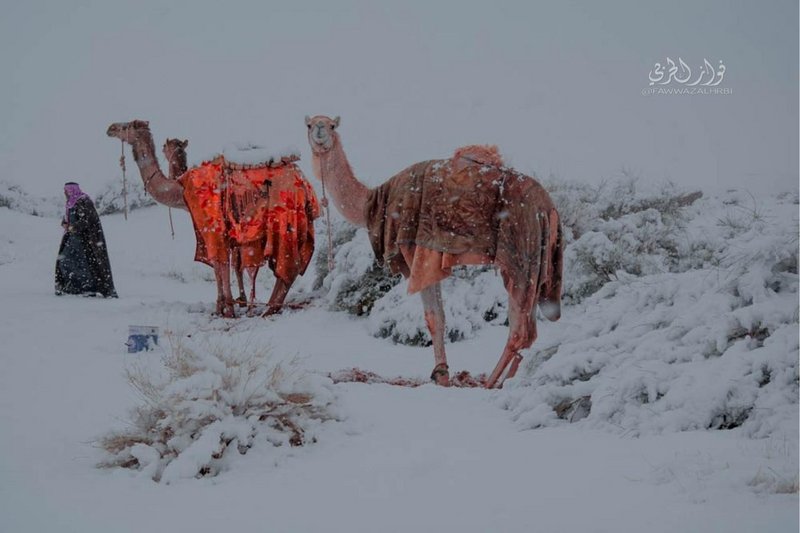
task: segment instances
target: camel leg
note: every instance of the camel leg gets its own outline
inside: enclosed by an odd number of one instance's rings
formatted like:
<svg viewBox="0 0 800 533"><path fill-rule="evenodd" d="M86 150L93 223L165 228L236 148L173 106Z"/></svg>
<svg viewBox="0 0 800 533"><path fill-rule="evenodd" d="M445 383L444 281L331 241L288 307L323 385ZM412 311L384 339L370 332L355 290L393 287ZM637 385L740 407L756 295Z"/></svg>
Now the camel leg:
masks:
<svg viewBox="0 0 800 533"><path fill-rule="evenodd" d="M230 264L226 264L221 267L221 272L223 283L223 293L224 299L223 316L227 318L235 318L235 313L233 300L230 283Z"/></svg>
<svg viewBox="0 0 800 533"><path fill-rule="evenodd" d="M286 283L279 278L276 277L275 285L270 298L267 304L267 309L262 315L263 318L280 312L291 285Z"/></svg>
<svg viewBox="0 0 800 533"><path fill-rule="evenodd" d="M213 264L212 267L214 272L217 289L216 308L216 314L220 316L223 314L224 300L223 282L222 280L221 269L218 264Z"/></svg>
<svg viewBox="0 0 800 533"><path fill-rule="evenodd" d="M425 320L431 336L434 350L435 366L430 378L439 385L449 386L449 371L447 363L444 345L444 340L445 318L440 284L438 282L429 286L421 291Z"/></svg>
<svg viewBox="0 0 800 533"><path fill-rule="evenodd" d="M247 306L247 300L244 289L243 271L241 255L241 250L238 248L234 248L231 253L231 259L232 267L235 273L237 284L239 291L239 295L235 302L239 307L243 307Z"/></svg>
<svg viewBox="0 0 800 533"><path fill-rule="evenodd" d="M259 269L258 265L253 267L248 267L247 270L249 276L250 282L250 294L248 303L247 310L248 315L251 315L255 307L256 301L256 280Z"/></svg>
<svg viewBox="0 0 800 533"><path fill-rule="evenodd" d="M485 388L501 388L504 381L514 376L522 360L522 356L519 351L531 346L537 335L536 330L535 317L531 317L531 309L526 309L510 295L509 300L509 336L503 352L497 364L485 384Z"/></svg>
<svg viewBox="0 0 800 533"><path fill-rule="evenodd" d="M217 314L226 318L235 318L235 313L233 305L233 301L230 284L230 265L227 261L226 263L214 263L214 270L217 283L218 292L217 299Z"/></svg>

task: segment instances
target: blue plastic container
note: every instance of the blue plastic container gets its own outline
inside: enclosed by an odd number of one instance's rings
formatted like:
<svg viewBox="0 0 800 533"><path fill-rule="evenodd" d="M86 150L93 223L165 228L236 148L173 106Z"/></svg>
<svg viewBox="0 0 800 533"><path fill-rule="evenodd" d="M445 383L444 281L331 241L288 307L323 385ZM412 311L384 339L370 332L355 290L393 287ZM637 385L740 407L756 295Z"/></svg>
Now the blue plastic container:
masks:
<svg viewBox="0 0 800 533"><path fill-rule="evenodd" d="M159 328L154 326L129 326L129 332L128 341L125 343L128 348L128 353L135 353L143 351L153 351L158 344Z"/></svg>

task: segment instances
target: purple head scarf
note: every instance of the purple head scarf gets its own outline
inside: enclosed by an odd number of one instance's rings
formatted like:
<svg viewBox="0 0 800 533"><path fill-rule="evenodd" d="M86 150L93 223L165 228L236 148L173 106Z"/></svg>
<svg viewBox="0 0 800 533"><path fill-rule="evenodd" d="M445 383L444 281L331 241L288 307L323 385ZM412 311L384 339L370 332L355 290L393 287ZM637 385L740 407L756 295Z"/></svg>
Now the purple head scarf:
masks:
<svg viewBox="0 0 800 533"><path fill-rule="evenodd" d="M66 207L68 209L72 208L78 200L84 197L88 197L80 188L78 184L74 182L69 182L65 184L64 190L67 196Z"/></svg>
<svg viewBox="0 0 800 533"><path fill-rule="evenodd" d="M78 184L74 182L69 182L65 184L64 189L67 198L66 201L66 207L65 214L67 220L68 218L68 211L75 205L77 201L84 197L88 197L80 188Z"/></svg>

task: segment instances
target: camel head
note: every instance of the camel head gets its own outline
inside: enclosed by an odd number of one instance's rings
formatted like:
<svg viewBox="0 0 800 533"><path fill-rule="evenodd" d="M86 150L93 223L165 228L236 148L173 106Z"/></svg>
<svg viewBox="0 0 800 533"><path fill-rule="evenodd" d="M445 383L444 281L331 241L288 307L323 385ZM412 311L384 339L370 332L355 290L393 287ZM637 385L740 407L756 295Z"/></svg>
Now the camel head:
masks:
<svg viewBox="0 0 800 533"><path fill-rule="evenodd" d="M322 115L318 115L313 117L306 116L305 120L308 131L308 138L312 151L316 155L320 155L330 151L338 140L338 135L335 130L339 127L340 119L338 116L333 119Z"/></svg>
<svg viewBox="0 0 800 533"><path fill-rule="evenodd" d="M107 136L118 138L130 144L132 144L134 140L138 139L141 134L145 132L149 133L149 121L136 120L129 122L112 123L107 130Z"/></svg>
<svg viewBox="0 0 800 533"><path fill-rule="evenodd" d="M162 149L164 155L171 167L174 166L177 168L182 169L181 172L185 172L187 168L187 159L186 148L188 145L188 140L181 140L176 138L172 139L168 138L165 142Z"/></svg>

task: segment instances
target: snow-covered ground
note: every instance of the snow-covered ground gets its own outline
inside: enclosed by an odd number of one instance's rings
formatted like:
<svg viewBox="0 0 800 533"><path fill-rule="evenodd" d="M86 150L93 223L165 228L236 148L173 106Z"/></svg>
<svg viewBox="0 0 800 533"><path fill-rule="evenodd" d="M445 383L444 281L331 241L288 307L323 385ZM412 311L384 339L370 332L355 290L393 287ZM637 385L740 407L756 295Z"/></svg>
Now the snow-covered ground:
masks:
<svg viewBox="0 0 800 533"><path fill-rule="evenodd" d="M768 251L797 246L797 196L786 199L759 199L759 223L743 228L717 214L697 223L692 242L707 241L704 252L731 260L713 265L713 280L698 266L616 280L596 294L566 307L560 323L540 322L540 335L518 377L500 392L427 386L413 388L327 382L326 373L356 366L386 376L426 377L434 363L431 348L401 345L375 336L375 319L331 310L325 292L334 282L313 291L314 266L289 294L292 301L311 299L309 306L267 319L224 320L210 316L215 292L210 269L193 261L194 239L188 215L173 211L177 237L170 239L167 210L157 206L103 218L119 300L53 296L53 270L61 229L57 219L36 217L0 207L0 514L0 532L215 531L546 531L672 532L679 531L798 531L797 289L796 254L794 269L752 273L746 267L770 259ZM139 470L95 468L104 456L96 441L113 429L126 428L127 410L142 403L125 374L166 352L128 354L124 345L129 325L156 325L178 337L192 335L232 347L263 346L278 360L293 358L313 377L312 391L328 394L330 420L310 426L306 447L254 445L247 454L230 456L219 476L157 483ZM500 319L469 330L464 341L448 344L450 369L480 373L492 369L508 334ZM706 429L722 407L751 406L743 425L730 430ZM730 242L768 243L743 250L714 250L724 231L731 231ZM258 299L268 297L272 273L261 272ZM593 228L595 244L615 229ZM778 276L768 288L758 284L772 275ZM466 300L464 288L451 302ZM579 401L590 397L592 410Z"/></svg>

